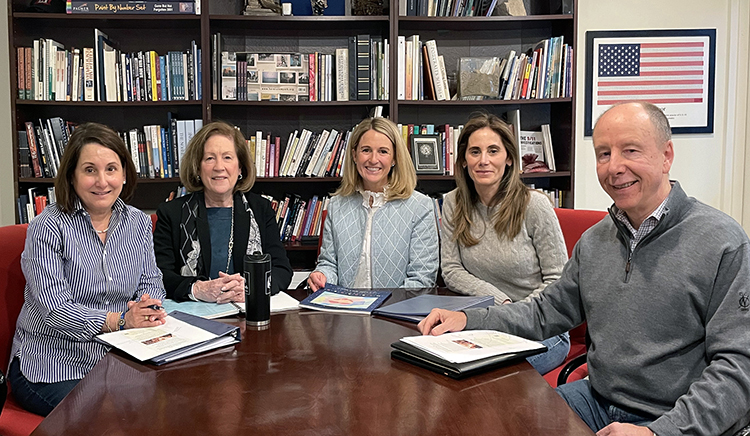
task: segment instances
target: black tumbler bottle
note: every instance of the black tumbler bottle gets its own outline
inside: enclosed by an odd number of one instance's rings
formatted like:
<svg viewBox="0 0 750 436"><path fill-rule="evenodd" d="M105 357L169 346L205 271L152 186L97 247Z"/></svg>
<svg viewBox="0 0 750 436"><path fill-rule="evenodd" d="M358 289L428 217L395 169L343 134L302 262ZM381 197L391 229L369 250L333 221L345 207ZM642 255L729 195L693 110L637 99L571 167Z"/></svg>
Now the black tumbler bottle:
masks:
<svg viewBox="0 0 750 436"><path fill-rule="evenodd" d="M247 325L255 328L266 328L270 322L271 273L271 258L269 254L262 254L257 251L250 255L245 255L244 262L245 294L246 314L246 321Z"/></svg>

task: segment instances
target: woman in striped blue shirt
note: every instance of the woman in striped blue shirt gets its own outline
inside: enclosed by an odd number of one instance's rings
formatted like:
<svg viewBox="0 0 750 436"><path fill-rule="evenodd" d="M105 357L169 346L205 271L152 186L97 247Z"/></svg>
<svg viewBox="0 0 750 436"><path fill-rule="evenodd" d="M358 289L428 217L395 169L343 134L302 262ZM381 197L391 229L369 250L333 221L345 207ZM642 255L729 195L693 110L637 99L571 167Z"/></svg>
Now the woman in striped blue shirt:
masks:
<svg viewBox="0 0 750 436"><path fill-rule="evenodd" d="M133 195L137 175L129 153L121 138L111 128L90 122L75 129L65 150L55 182L57 201L32 220L29 226L21 264L26 280L25 301L18 319L11 354L12 358L8 376L15 398L27 410L46 416L107 352L108 348L92 340L101 333L131 328L160 326L164 323L165 312L147 307L160 304L164 294L161 274L155 263L150 217L123 202Z"/></svg>

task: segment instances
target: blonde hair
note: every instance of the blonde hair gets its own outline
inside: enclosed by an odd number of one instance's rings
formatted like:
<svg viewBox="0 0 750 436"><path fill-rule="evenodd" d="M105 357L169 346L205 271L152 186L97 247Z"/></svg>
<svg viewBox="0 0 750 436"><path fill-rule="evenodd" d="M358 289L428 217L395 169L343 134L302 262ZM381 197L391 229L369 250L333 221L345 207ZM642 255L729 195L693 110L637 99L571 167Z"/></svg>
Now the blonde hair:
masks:
<svg viewBox="0 0 750 436"><path fill-rule="evenodd" d="M388 176L388 188L386 194L388 200L409 198L416 187L416 172L407 148L397 127L392 121L381 117L364 119L354 130L348 142L345 159L347 159L343 170L341 185L332 195L348 196L353 194L363 186L363 180L356 167L355 154L362 136L368 131L373 130L387 136L394 148L394 165L391 169Z"/></svg>
<svg viewBox="0 0 750 436"><path fill-rule="evenodd" d="M470 177L466 162L466 154L470 136L477 131L485 128L489 128L499 135L503 146L511 163L506 167L497 192L488 206L491 210L497 206L497 210L493 213L494 229L499 237L514 238L521 230L530 196L529 189L521 180L519 155L514 136L508 125L495 115L481 113L473 116L465 125L459 138L455 168L455 179L457 187L456 200L456 205L451 223L454 228L454 239L466 247L475 245L480 241L471 234L471 217L479 198L474 182Z"/></svg>
<svg viewBox="0 0 750 436"><path fill-rule="evenodd" d="M229 139L233 142L237 156L242 178L238 180L233 189L233 193L238 191L243 192L249 191L254 184L256 176L254 163L251 158L246 141L242 133L232 125L222 121L214 121L202 127L190 141L179 166L180 180L187 190L191 192L203 191L204 187L200 177L200 169L206 143L209 138L215 135L220 135Z"/></svg>

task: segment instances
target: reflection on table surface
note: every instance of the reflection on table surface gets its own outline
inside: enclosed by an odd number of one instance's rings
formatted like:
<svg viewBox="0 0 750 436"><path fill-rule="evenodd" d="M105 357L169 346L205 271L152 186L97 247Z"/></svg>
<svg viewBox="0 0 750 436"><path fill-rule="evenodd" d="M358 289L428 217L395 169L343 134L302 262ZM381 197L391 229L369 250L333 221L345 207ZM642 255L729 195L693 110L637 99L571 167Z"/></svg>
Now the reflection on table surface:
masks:
<svg viewBox="0 0 750 436"><path fill-rule="evenodd" d="M237 318L224 320L242 326L242 342L234 346L159 367L139 364L115 352L109 353L35 431L33 435L82 434L122 435L140 432L159 435L178 434L234 435L241 434L347 434L414 435L418 434L577 435L592 434L585 425L532 367L525 362L458 381L390 358L390 344L404 336L417 335L416 325L374 317L302 310L273 314L268 330L254 331L244 328L244 320ZM397 289L386 304L434 290L405 291ZM294 291L295 298L304 297L304 291Z"/></svg>

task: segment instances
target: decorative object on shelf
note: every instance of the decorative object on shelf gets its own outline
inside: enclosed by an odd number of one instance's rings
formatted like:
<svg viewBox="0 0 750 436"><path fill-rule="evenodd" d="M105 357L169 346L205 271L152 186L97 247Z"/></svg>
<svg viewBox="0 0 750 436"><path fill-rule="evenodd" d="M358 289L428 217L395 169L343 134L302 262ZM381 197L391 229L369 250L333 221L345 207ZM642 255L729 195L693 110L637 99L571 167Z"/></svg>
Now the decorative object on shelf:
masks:
<svg viewBox="0 0 750 436"><path fill-rule="evenodd" d="M500 78L501 72L500 63L500 59L496 57L461 57L459 61L459 90L460 98L469 97L473 98L475 97L498 98L500 87Z"/></svg>
<svg viewBox="0 0 750 436"><path fill-rule="evenodd" d="M499 2L492 13L492 15L499 16L526 16L527 12L523 0L503 0Z"/></svg>
<svg viewBox="0 0 750 436"><path fill-rule="evenodd" d="M666 30L608 31L586 31L586 55L584 136L591 136L595 122L601 114L615 103L637 99L647 101L660 107L668 118L673 134L686 133L714 133L714 85L716 53L716 29L671 29Z"/></svg>
<svg viewBox="0 0 750 436"><path fill-rule="evenodd" d="M412 157L417 174L444 174L443 166L442 149L438 143L438 135L413 135L411 138L411 145Z"/></svg>
<svg viewBox="0 0 750 436"><path fill-rule="evenodd" d="M313 15L319 16L323 15L323 14L325 10L328 6L328 4L326 0L311 0L311 5L313 13Z"/></svg>
<svg viewBox="0 0 750 436"><path fill-rule="evenodd" d="M282 7L274 0L247 0L245 9L243 13L245 15L258 16L262 16L281 15L282 11Z"/></svg>
<svg viewBox="0 0 750 436"><path fill-rule="evenodd" d="M293 15L292 12L292 3L282 3L282 15L286 16L290 16Z"/></svg>
<svg viewBox="0 0 750 436"><path fill-rule="evenodd" d="M384 0L352 0L352 15L359 16L368 16L387 15L388 5Z"/></svg>

